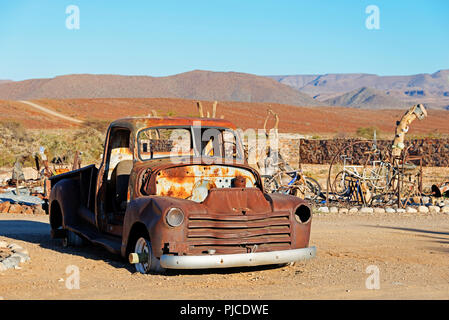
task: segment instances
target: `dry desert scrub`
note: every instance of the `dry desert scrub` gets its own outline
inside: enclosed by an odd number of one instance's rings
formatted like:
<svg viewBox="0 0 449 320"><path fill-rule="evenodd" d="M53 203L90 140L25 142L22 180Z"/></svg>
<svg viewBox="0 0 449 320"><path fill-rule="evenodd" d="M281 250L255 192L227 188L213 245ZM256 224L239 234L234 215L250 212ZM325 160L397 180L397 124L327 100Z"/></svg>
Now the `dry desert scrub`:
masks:
<svg viewBox="0 0 449 320"><path fill-rule="evenodd" d="M0 154L0 167L11 167L19 156L26 156L25 166L34 166L33 155L39 152L39 147L44 146L47 151L49 160L57 156L67 158L68 163L72 163L76 150L83 152L82 158L84 164L97 162L103 150L104 137L104 133L92 127L73 129L49 129L45 130L33 129L25 129L20 123L2 122L0 125L0 147L2 151Z"/></svg>

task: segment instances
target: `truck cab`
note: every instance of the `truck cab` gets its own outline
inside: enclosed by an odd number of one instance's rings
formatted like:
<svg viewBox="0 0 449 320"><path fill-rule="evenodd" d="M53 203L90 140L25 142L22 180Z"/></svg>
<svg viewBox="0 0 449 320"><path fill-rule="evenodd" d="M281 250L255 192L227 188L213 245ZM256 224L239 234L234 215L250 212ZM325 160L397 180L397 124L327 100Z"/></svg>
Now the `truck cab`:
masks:
<svg viewBox="0 0 449 320"><path fill-rule="evenodd" d="M142 273L156 272L166 269L201 269L288 263L315 256L316 247L309 247L309 241L312 215L309 203L294 196L265 193L259 173L248 165L244 157L242 141L233 124L223 119L154 117L150 118L128 118L115 121L108 128L102 161L99 167L92 165L50 178L49 214L52 238L63 238L63 245L78 245L84 242L100 245L111 252L125 257Z"/></svg>

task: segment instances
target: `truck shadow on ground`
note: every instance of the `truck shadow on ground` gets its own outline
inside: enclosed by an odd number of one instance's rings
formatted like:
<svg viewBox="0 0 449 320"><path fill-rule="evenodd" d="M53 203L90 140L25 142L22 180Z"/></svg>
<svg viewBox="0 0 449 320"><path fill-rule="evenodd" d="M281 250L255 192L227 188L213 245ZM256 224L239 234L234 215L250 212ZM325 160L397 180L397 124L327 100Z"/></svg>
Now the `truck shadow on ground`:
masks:
<svg viewBox="0 0 449 320"><path fill-rule="evenodd" d="M101 247L89 244L78 247L62 247L62 239L52 239L50 236L50 227L48 223L25 220L0 220L0 235L9 238L36 244L43 248L55 251L61 253L80 256L88 259L105 261L110 265L117 268L125 268L134 273L134 268L131 266L122 258L109 252Z"/></svg>
<svg viewBox="0 0 449 320"><path fill-rule="evenodd" d="M43 248L55 251L64 254L75 255L94 260L103 261L116 268L122 268L127 270L131 273L135 273L136 271L134 266L130 264L122 257L111 253L104 248L89 243L79 247L62 247L62 239L52 239L50 236L50 227L48 223L26 220L0 220L0 236L31 243L36 244ZM269 266L260 266L241 268L211 269L193 270L167 270L162 273L167 276L188 275L199 275L245 273L281 268L279 265L271 265Z"/></svg>
<svg viewBox="0 0 449 320"><path fill-rule="evenodd" d="M428 241L444 245L448 245L447 247L429 247L428 249L442 252L449 253L449 232L447 231L437 231L421 229L411 228L400 227L382 226L375 226L377 228L389 229L393 230L410 232L414 233L418 236L424 238Z"/></svg>

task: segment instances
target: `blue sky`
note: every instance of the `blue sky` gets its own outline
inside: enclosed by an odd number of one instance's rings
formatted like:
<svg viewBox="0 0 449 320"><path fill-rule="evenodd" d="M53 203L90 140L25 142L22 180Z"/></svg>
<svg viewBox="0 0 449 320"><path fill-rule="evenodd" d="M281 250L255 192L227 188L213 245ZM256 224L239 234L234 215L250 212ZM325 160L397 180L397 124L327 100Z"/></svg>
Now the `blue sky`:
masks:
<svg viewBox="0 0 449 320"><path fill-rule="evenodd" d="M253 1L249 0L205 1L154 1L42 0L38 1L0 0L0 79L21 80L31 78L43 78L66 74L85 73L165 76L197 69L220 71L235 71L263 75L341 73L363 72L384 75L427 73L449 68L449 1L356 0L338 1ZM368 30L365 25L367 15L364 10L369 4L378 6L380 13L380 30ZM78 5L80 12L80 30L66 29L67 5Z"/></svg>

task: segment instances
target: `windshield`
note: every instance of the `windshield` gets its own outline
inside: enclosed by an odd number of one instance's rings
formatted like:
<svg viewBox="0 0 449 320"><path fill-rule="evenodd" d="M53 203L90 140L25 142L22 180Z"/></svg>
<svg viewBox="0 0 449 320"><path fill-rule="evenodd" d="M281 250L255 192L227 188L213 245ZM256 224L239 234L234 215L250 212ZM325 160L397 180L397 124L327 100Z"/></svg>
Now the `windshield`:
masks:
<svg viewBox="0 0 449 320"><path fill-rule="evenodd" d="M205 157L235 159L243 159L243 154L241 144L236 132L228 128L190 127L160 127L156 128L148 128L140 131L138 135L138 144L139 156L141 160L145 160L161 158L185 156Z"/></svg>

